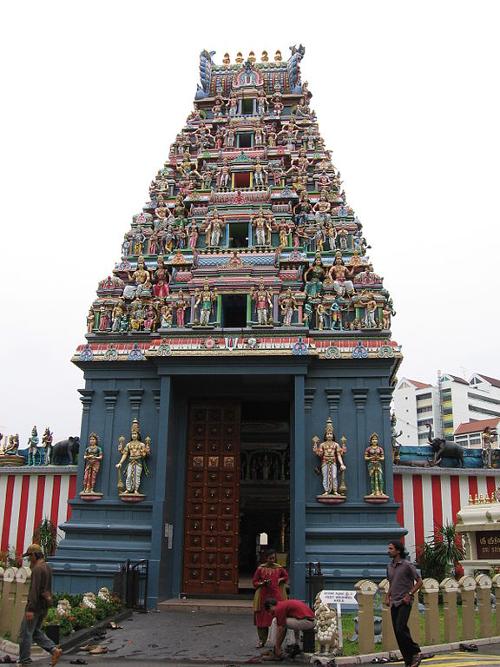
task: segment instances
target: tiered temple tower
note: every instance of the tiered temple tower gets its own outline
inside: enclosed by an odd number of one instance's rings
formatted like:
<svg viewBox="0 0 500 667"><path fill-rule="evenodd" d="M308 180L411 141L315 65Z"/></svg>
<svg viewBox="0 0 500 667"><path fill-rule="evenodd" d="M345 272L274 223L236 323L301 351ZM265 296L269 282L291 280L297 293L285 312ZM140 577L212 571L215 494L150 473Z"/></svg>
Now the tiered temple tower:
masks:
<svg viewBox="0 0 500 667"><path fill-rule="evenodd" d="M87 342L79 347L72 361L84 370L82 445L95 432L104 455L98 471L84 483L84 460L80 465L81 492L54 563L63 590L81 590L109 583L117 563L128 558L150 559L152 601L184 591L193 595L237 593L239 578L254 567L255 536L264 531L289 562L294 596L304 597L308 562L319 560L335 586L349 586L357 579L383 574L386 541L400 534L392 491L392 457L389 406L401 349L391 339L392 299L370 261L362 225L348 203L339 172L321 138L307 83L301 81L300 66L305 49L293 47L286 62L278 50L272 61L264 51L258 63L253 52L231 63L227 53L219 66L205 50L200 55L200 83L186 124L176 137L166 161L150 184L149 198L125 235L113 275L101 281L87 317ZM375 431L379 444L366 450Z"/></svg>

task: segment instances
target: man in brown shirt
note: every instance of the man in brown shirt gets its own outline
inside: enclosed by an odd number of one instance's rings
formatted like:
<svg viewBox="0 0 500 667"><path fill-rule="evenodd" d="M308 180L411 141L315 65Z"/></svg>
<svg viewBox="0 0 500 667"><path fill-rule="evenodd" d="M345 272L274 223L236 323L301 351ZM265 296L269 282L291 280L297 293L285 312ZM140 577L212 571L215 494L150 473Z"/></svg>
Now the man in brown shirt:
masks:
<svg viewBox="0 0 500 667"><path fill-rule="evenodd" d="M52 571L44 559L43 551L39 545L33 543L22 556L29 558L32 573L26 608L19 632L19 659L18 664L25 665L31 664L31 648L33 640L46 651L51 654L51 666L56 665L62 653L61 649L57 647L51 639L40 629L52 599Z"/></svg>
<svg viewBox="0 0 500 667"><path fill-rule="evenodd" d="M390 606L392 622L396 639L403 658L407 667L418 667L422 659L419 646L412 638L408 626L408 621L413 601L413 596L421 587L423 583L414 565L407 560L404 545L398 541L393 541L388 544L388 554L392 561L387 567L387 577L389 581L389 587L386 602Z"/></svg>

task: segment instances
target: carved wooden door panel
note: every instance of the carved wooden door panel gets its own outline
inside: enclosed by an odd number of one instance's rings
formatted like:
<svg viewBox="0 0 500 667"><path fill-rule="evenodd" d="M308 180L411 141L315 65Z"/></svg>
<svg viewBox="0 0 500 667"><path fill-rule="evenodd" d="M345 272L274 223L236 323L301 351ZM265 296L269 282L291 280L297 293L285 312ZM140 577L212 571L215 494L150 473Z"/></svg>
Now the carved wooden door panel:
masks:
<svg viewBox="0 0 500 667"><path fill-rule="evenodd" d="M185 514L183 591L189 594L234 594L238 592L239 498L240 404L233 402L195 402L190 409L187 454L187 480Z"/></svg>

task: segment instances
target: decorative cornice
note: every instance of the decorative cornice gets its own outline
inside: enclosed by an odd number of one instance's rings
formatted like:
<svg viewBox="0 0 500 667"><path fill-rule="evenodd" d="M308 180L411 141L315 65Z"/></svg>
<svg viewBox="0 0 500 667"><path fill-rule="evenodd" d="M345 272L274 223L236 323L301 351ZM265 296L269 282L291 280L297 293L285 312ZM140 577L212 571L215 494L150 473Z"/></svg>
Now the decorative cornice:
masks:
<svg viewBox="0 0 500 667"><path fill-rule="evenodd" d="M144 389L140 388L136 389L128 389L128 395L131 409L137 411L141 405L144 392Z"/></svg>
<svg viewBox="0 0 500 667"><path fill-rule="evenodd" d="M379 396L383 409L389 409L393 394L393 388L389 387L379 387L377 389Z"/></svg>
<svg viewBox="0 0 500 667"><path fill-rule="evenodd" d="M327 399L329 410L329 414L331 415L333 410L337 410L339 406L341 395L343 390L340 388L326 388L324 391Z"/></svg>
<svg viewBox="0 0 500 667"><path fill-rule="evenodd" d="M353 388L351 390L356 407L360 409L364 408L368 396L369 388Z"/></svg>
<svg viewBox="0 0 500 667"><path fill-rule="evenodd" d="M80 394L80 400L82 404L84 412L88 412L91 406L95 392L94 390L80 389L78 391Z"/></svg>
<svg viewBox="0 0 500 667"><path fill-rule="evenodd" d="M116 403L119 392L119 390L103 390L104 400L107 411L113 411Z"/></svg>

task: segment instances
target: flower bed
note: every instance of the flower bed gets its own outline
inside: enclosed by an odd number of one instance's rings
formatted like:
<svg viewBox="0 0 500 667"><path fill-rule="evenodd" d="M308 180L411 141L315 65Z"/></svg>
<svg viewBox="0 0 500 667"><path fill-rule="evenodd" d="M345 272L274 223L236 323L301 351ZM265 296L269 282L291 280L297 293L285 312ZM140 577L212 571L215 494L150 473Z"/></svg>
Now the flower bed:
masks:
<svg viewBox="0 0 500 667"><path fill-rule="evenodd" d="M44 622L44 626L59 625L61 638L67 636L74 631L92 627L98 622L123 610L123 605L119 599L109 594L101 595L101 591L97 596L90 594L71 595L66 593L61 593L53 596L53 602L54 606L50 608Z"/></svg>

